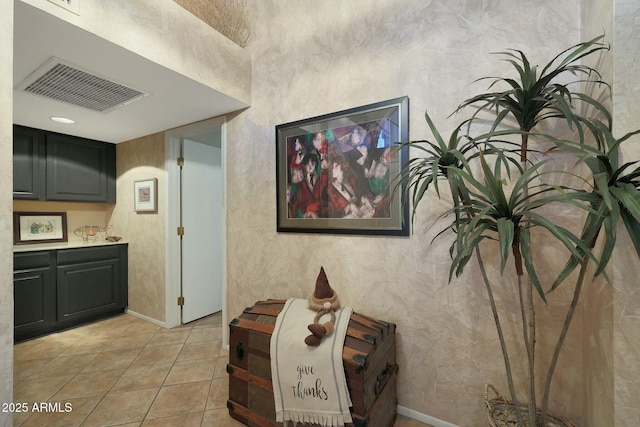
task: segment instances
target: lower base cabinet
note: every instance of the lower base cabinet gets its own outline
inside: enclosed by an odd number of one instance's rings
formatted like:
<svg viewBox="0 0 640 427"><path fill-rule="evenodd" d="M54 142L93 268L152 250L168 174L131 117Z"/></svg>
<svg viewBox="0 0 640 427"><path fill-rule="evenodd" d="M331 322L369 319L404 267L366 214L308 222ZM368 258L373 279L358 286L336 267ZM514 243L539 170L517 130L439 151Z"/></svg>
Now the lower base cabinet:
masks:
<svg viewBox="0 0 640 427"><path fill-rule="evenodd" d="M16 342L60 330L105 317L123 312L128 302L128 248L126 244L31 252L19 252L14 254L14 289L15 312L14 337Z"/></svg>
<svg viewBox="0 0 640 427"><path fill-rule="evenodd" d="M54 266L55 262L55 251L34 252L16 253L14 257L14 313L15 337L26 337L35 331L48 330L56 324L56 287Z"/></svg>

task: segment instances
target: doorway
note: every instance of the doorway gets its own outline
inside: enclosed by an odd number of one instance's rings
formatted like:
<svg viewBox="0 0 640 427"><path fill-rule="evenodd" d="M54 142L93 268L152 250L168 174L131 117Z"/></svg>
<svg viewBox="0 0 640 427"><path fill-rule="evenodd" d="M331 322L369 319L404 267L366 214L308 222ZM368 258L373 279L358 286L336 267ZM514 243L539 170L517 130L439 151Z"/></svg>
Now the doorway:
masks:
<svg viewBox="0 0 640 427"><path fill-rule="evenodd" d="M222 311L222 322L226 325L226 270L225 211L226 201L224 165L225 161L225 120L222 116L171 130L166 132L166 168L168 176L167 184L166 283L166 327L175 327L215 312ZM226 332L223 327L223 342L226 342ZM178 158L185 159L179 163ZM184 232L179 231L184 226Z"/></svg>
<svg viewBox="0 0 640 427"><path fill-rule="evenodd" d="M220 131L216 130L205 134L182 139L181 195L183 232L181 248L182 252L182 314L181 323L185 324L220 311L222 307L221 290L221 237L222 185Z"/></svg>

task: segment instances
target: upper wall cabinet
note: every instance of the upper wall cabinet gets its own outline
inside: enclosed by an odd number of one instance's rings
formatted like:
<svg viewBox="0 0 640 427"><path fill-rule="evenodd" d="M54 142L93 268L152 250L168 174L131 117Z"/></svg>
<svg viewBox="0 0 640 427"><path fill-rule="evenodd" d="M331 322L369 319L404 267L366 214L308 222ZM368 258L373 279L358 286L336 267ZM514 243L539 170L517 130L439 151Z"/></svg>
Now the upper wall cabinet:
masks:
<svg viewBox="0 0 640 427"><path fill-rule="evenodd" d="M14 156L14 198L27 198L37 200L108 203L115 204L116 198L115 173L116 175L115 145L87 139L18 126L14 126L14 153L19 154L19 161ZM38 164L39 183L29 185L28 177L32 176L29 171L35 169ZM30 146L36 144L36 139L44 146L38 151ZM36 138L38 132L43 136ZM38 192L29 189L37 188Z"/></svg>
<svg viewBox="0 0 640 427"><path fill-rule="evenodd" d="M13 143L14 154L13 155L13 193L14 199L45 200L46 196L46 170L45 147L45 135L44 131L28 128L14 126Z"/></svg>
<svg viewBox="0 0 640 427"><path fill-rule="evenodd" d="M47 155L47 200L68 201L87 201L111 203L115 203L115 145L59 134L48 133L46 145Z"/></svg>

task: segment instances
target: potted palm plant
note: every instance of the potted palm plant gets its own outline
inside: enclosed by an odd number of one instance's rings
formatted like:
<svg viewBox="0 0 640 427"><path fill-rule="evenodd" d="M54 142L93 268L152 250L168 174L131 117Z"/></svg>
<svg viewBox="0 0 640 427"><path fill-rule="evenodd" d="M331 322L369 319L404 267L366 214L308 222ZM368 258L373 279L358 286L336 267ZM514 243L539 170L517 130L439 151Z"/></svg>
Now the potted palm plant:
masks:
<svg viewBox="0 0 640 427"><path fill-rule="evenodd" d="M445 140L427 113L425 117L434 139L403 142L415 154L399 178L404 187L403 200L412 203L412 222L421 201L433 190L439 198L444 194L438 184L443 178L447 183L452 205L448 213L451 221L436 237L454 235L450 248L451 261L449 280L461 274L470 261L476 260L487 292L503 356L510 399L504 399L518 426L573 425L548 413L550 387L558 358L579 301L583 284L591 278L587 266L594 265L595 275L604 275L615 245L617 227L621 218L640 257L640 169L634 161L619 165L617 153L620 145L639 132L635 131L618 138L613 137L611 115L607 107L582 89L597 86L608 88L597 70L583 63L586 58L604 53L608 48L601 37L577 44L561 52L539 71L519 49L499 53L515 70L515 77L490 77L489 92L477 95L462 102L454 113L473 111ZM528 391L525 400L517 396L505 333L501 323L495 295L510 286L504 276L489 278L481 249L493 244L497 247L498 272L513 267L517 283L521 321L521 337L526 357ZM544 378L542 393L536 389L536 333L539 326L535 306L546 301L559 286L573 286L571 302L566 307L565 319ZM550 280L541 280L540 266L546 266L543 249L558 244L567 254L567 265ZM585 221L576 227L562 225L550 214L556 206L568 207ZM556 156L572 156L576 162L571 171L554 169ZM534 234L542 232L553 238L538 247L532 243ZM491 402L486 398L490 426L500 425ZM547 130L565 128L560 132Z"/></svg>

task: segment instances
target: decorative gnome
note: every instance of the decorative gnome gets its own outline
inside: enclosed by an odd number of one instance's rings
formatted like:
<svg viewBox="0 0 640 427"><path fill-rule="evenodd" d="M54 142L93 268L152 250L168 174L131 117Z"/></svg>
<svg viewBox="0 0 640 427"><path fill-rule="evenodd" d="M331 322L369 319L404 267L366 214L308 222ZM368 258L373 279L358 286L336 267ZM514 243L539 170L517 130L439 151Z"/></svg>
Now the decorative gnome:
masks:
<svg viewBox="0 0 640 427"><path fill-rule="evenodd" d="M319 346L323 337L330 335L333 331L336 317L335 312L341 307L336 293L330 286L322 266L316 281L316 284L314 292L309 299L309 308L317 313L314 318L314 322L307 327L312 334L305 338L305 343L309 346ZM330 319L321 324L320 321L324 315L329 315Z"/></svg>

